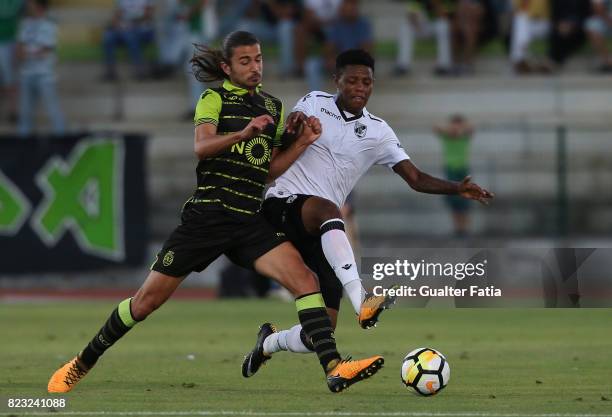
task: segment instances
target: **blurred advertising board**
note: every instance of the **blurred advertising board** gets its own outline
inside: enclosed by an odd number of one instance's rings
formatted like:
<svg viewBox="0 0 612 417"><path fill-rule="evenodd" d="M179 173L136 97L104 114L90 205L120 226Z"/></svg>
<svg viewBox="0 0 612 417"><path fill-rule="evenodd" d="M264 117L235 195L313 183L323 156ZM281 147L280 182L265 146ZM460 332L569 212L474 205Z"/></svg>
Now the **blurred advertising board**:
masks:
<svg viewBox="0 0 612 417"><path fill-rule="evenodd" d="M81 134L63 137L0 138L0 251L2 258L0 269L1 273L19 273L87 270L110 266L138 265L143 262L148 238L146 176L146 136L138 134Z"/></svg>

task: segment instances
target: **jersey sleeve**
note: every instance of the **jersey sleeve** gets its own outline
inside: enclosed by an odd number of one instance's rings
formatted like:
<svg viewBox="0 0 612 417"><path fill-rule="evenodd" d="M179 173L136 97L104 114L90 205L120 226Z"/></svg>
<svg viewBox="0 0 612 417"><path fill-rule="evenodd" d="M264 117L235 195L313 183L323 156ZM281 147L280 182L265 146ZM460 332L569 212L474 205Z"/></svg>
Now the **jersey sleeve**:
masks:
<svg viewBox="0 0 612 417"><path fill-rule="evenodd" d="M281 138L284 131L284 121L285 117L284 110L284 104L281 103L281 108L279 120L276 131L275 136L272 142L272 146L274 147L278 147L282 146L282 143Z"/></svg>
<svg viewBox="0 0 612 417"><path fill-rule="evenodd" d="M201 96L197 104L194 119L194 125L197 126L204 123L209 123L217 126L219 121L219 115L221 111L222 102L221 97L216 91L207 88Z"/></svg>
<svg viewBox="0 0 612 417"><path fill-rule="evenodd" d="M385 124L385 128L381 137L378 156L376 163L378 165L383 165L391 168L401 161L410 159L401 144L394 131L389 126Z"/></svg>
<svg viewBox="0 0 612 417"><path fill-rule="evenodd" d="M296 112L298 111L303 113L307 116L311 116L316 115L315 110L316 92L313 91L300 99L293 108L292 112Z"/></svg>

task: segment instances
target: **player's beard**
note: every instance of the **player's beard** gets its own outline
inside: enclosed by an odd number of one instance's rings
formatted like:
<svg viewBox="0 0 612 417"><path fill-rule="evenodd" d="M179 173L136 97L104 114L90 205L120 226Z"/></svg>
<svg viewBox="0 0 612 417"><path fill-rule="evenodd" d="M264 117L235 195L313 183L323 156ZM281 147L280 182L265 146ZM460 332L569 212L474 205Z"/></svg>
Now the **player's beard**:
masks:
<svg viewBox="0 0 612 417"><path fill-rule="evenodd" d="M239 80L242 87L246 89L253 89L257 87L261 82L262 78L262 76L259 72L259 74L251 74L243 79Z"/></svg>

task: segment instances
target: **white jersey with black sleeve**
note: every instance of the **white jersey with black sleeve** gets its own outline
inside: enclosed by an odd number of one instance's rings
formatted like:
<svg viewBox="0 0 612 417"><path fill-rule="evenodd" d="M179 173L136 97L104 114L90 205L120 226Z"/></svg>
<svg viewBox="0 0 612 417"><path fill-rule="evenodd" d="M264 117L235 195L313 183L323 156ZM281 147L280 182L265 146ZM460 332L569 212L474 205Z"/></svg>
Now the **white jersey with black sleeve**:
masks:
<svg viewBox="0 0 612 417"><path fill-rule="evenodd" d="M392 129L385 121L372 115L364 108L361 115L354 115L341 110L336 103L336 96L321 91L313 91L300 99L292 111L301 111L307 116L316 116L322 123L322 133L319 139L308 147L303 153L270 187L265 194L265 198L276 197L285 198L293 194L306 194L326 198L341 207L361 176L374 164L383 165L391 168L398 163L409 158Z"/></svg>

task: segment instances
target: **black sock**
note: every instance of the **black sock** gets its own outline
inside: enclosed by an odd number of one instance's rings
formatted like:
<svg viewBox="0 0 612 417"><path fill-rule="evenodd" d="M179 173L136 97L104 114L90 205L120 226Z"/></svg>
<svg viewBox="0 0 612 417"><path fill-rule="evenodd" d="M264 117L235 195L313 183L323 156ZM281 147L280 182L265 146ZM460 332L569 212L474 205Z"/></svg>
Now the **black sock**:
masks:
<svg viewBox="0 0 612 417"><path fill-rule="evenodd" d="M123 301L113 311L108 319L103 326L79 355L79 361L89 369L94 366L97 361L102 354L133 327L137 323L131 315L130 304L131 298Z"/></svg>
<svg viewBox="0 0 612 417"><path fill-rule="evenodd" d="M331 362L341 358L337 350L330 318L327 313L323 299L320 292L315 293L302 296L296 299L296 305L300 322L304 332L310 340L322 366L325 371L329 371L328 366Z"/></svg>

